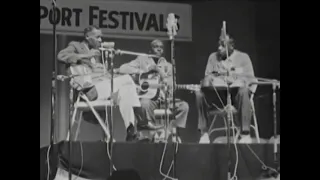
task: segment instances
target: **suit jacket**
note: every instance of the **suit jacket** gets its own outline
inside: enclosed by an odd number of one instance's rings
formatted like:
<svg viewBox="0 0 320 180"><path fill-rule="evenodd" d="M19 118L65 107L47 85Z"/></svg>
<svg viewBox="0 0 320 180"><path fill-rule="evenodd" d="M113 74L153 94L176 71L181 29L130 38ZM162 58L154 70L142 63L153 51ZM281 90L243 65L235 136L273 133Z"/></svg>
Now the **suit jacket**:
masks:
<svg viewBox="0 0 320 180"><path fill-rule="evenodd" d="M70 74L77 75L82 75L94 72L95 70L90 65L92 60L87 58L83 58L79 55L83 54L87 54L90 50L84 42L81 42L73 41L68 44L68 46L60 51L57 56L58 60L67 64L68 66L68 72L70 76ZM102 63L101 58L101 56L97 56L93 59L95 59L96 63ZM108 66L106 62L106 69L107 67Z"/></svg>

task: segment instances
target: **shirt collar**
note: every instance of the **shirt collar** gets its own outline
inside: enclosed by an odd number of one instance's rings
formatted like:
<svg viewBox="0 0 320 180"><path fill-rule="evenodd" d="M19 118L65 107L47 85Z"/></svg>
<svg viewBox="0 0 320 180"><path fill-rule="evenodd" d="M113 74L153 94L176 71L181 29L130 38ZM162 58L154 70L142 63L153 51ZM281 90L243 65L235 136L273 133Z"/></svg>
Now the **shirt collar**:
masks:
<svg viewBox="0 0 320 180"><path fill-rule="evenodd" d="M237 50L232 51L234 52L229 56L229 61L234 62L236 54L237 54Z"/></svg>
<svg viewBox="0 0 320 180"><path fill-rule="evenodd" d="M85 41L82 41L81 44L83 49L86 49L88 52L90 49Z"/></svg>

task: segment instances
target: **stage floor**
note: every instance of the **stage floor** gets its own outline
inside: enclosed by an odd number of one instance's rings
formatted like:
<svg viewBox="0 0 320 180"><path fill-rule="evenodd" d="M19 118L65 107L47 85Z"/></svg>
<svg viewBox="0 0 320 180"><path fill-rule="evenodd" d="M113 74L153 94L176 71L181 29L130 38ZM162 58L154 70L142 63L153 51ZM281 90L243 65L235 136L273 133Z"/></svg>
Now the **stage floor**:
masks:
<svg viewBox="0 0 320 180"><path fill-rule="evenodd" d="M178 145L178 152L176 156L176 176L181 180L226 180L228 168L227 166L228 158L228 153L226 144L206 144L184 143ZM116 142L113 146L113 155L112 157L115 168L119 170L130 169L136 170L140 175L142 180L162 180L163 176L160 173L160 164L165 144L137 143L128 143ZM109 158L107 154L107 146L105 142L81 142L72 142L72 173L78 174L82 177L90 179L106 179L109 175ZM250 144L252 145L238 144L235 148L234 144L231 144L231 168L233 173L236 161L238 159L237 175L239 180L244 179L253 179L259 176L262 165L253 153L254 152L267 166L275 166L273 160L273 144ZM59 149L59 163L53 159L50 167L55 166L55 162L59 167L66 168L68 164L68 142L63 142L55 145L57 153ZM174 149L173 144L167 144L161 171L166 174L170 166L173 156ZM46 171L45 161L47 148L40 149L40 171ZM41 172L40 177L44 175L45 177L47 172ZM280 145L278 145L278 150L280 150Z"/></svg>

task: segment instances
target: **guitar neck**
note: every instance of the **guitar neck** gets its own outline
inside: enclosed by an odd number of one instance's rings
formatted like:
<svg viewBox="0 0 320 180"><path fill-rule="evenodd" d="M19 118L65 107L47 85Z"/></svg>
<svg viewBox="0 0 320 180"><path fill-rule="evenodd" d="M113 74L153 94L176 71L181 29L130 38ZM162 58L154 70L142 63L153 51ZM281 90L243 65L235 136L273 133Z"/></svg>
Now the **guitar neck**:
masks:
<svg viewBox="0 0 320 180"><path fill-rule="evenodd" d="M187 88L191 85L183 84L177 84L176 87L178 89L189 89Z"/></svg>
<svg viewBox="0 0 320 180"><path fill-rule="evenodd" d="M177 84L176 87L177 89L181 89L186 90L196 91L200 90L200 85L194 84Z"/></svg>

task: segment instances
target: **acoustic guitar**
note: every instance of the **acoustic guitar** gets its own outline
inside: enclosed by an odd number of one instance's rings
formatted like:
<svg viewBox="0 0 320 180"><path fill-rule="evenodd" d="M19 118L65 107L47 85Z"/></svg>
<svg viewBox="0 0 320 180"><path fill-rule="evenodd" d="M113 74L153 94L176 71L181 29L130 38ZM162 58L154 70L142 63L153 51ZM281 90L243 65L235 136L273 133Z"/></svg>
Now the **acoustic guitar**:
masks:
<svg viewBox="0 0 320 180"><path fill-rule="evenodd" d="M93 70L85 65L73 65L75 66L70 66L70 68L68 74L68 75L73 77L72 81L70 83L72 87L79 90L83 88L87 88L93 86L94 83L100 81L104 80L106 78L111 78L111 77L110 73L104 73L103 67L95 68Z"/></svg>
<svg viewBox="0 0 320 180"><path fill-rule="evenodd" d="M139 74L139 77L135 79L135 82L137 86L137 91L140 98L155 99L159 98L160 94L165 93L162 91L169 87L165 84L161 83L160 76L154 71L150 71L148 72ZM175 89L180 89L194 91L199 91L201 87L197 84L177 84Z"/></svg>

